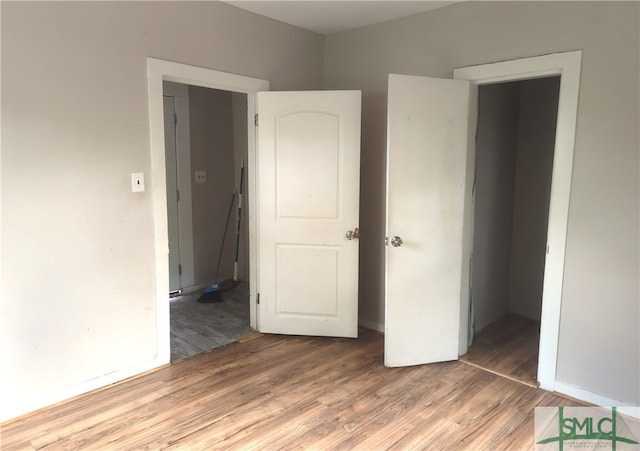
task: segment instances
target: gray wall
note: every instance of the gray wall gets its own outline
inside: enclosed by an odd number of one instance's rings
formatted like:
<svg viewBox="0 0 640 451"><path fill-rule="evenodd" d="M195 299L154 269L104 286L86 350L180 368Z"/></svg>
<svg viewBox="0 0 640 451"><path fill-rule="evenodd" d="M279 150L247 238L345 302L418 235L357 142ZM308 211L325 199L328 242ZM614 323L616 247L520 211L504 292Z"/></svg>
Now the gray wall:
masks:
<svg viewBox="0 0 640 451"><path fill-rule="evenodd" d="M451 78L454 68L558 52L583 49L583 57L563 288L557 379L561 382L620 401L638 404L640 400L639 255L639 131L639 4L635 2L465 2L426 13L328 36L325 43L325 89L363 89L361 252L360 315L368 323L383 324L384 249L381 244L384 231L384 204L386 84L388 72Z"/></svg>
<svg viewBox="0 0 640 451"><path fill-rule="evenodd" d="M567 247L558 366L558 380L617 400L638 403L640 399L638 256L638 190L639 4L628 2L469 2L379 25L323 37L215 2L2 2L1 22L2 136L2 295L0 307L0 379L3 418L37 406L73 386L154 358L155 350L154 243L150 192L131 194L130 173L150 170L146 62L148 56L270 80L272 90L335 89L363 89L363 103L360 308L364 319L383 324L383 246L386 77L390 72L451 78L452 68L574 49L584 49Z"/></svg>
<svg viewBox="0 0 640 451"><path fill-rule="evenodd" d="M476 168L472 284L472 300L475 311L475 330L478 331L509 312L509 283L514 203L514 186L517 148L520 89L518 82L481 86L479 90L478 131L476 146Z"/></svg>
<svg viewBox="0 0 640 451"><path fill-rule="evenodd" d="M192 176L192 194L195 285L209 284L216 279L216 269L232 194L235 188L234 171L234 146L232 96L232 92L189 86L189 100L192 174L196 171L206 171L208 180L204 183L195 183ZM234 201L217 280L219 282L232 277L235 243L235 221L238 202Z"/></svg>
<svg viewBox="0 0 640 451"><path fill-rule="evenodd" d="M541 307L549 201L559 90L559 77L480 86L479 91L479 116L476 149L476 169L472 293L475 312L475 331L479 330L508 313L512 313L538 321L541 317Z"/></svg>
<svg viewBox="0 0 640 451"><path fill-rule="evenodd" d="M508 308L509 312L538 321L541 319L543 281L552 168L558 105L559 86L560 78L555 77L523 81L519 83L519 95L520 103L514 194L513 223L509 278Z"/></svg>
<svg viewBox="0 0 640 451"><path fill-rule="evenodd" d="M5 2L1 2L2 156L2 280L0 312L0 420L57 399L75 386L155 358L156 349L156 301L154 297L155 263L151 192L131 193L130 173L142 171L147 175L147 188L151 187L146 61L147 56L269 80L273 90L318 89L322 87L323 37L216 2Z"/></svg>

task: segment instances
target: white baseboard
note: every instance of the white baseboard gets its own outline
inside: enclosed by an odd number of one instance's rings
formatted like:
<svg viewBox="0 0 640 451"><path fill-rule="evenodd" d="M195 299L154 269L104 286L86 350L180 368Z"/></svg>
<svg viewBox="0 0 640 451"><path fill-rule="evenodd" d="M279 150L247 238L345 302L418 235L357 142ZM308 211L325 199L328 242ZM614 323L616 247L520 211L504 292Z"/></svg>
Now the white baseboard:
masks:
<svg viewBox="0 0 640 451"><path fill-rule="evenodd" d="M583 401L602 407L618 407L618 412L631 417L640 419L640 407L602 396L579 388L571 385L556 381L554 385L554 391L571 397Z"/></svg>
<svg viewBox="0 0 640 451"><path fill-rule="evenodd" d="M359 318L358 323L364 327L370 329L383 333L384 333L384 324L377 322L371 321L361 318Z"/></svg>
<svg viewBox="0 0 640 451"><path fill-rule="evenodd" d="M76 385L32 399L26 400L19 405L6 406L0 413L0 423L10 420L48 406L67 400L71 398L109 385L170 363L159 358L151 360L86 381ZM546 390L553 391L602 407L618 407L618 412L633 418L640 419L640 406L636 406L593 393L568 384L556 381L552 387L541 387ZM359 318L359 324L367 328L384 333L384 328L383 324Z"/></svg>
<svg viewBox="0 0 640 451"><path fill-rule="evenodd" d="M571 385L556 381L554 381L551 386L541 386L540 388L548 391L555 392L589 403L602 407L617 407L618 412L633 418L640 419L640 406L634 405L616 400L587 391ZM379 323L360 318L358 323L364 327L384 333L384 325Z"/></svg>
<svg viewBox="0 0 640 451"><path fill-rule="evenodd" d="M18 417L86 393L129 378L159 367L169 363L158 358L157 358L95 378L54 392L23 400L19 405L4 405L0 415L0 423L13 419Z"/></svg>

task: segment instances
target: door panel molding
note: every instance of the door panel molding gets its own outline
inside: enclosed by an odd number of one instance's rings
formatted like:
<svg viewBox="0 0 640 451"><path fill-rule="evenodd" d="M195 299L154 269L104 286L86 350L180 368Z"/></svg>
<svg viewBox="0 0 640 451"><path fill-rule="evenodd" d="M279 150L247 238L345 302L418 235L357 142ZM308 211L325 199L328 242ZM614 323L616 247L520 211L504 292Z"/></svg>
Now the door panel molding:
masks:
<svg viewBox="0 0 640 451"><path fill-rule="evenodd" d="M257 108L259 116L258 137L258 261L260 301L260 317L259 328L260 332L302 335L357 337L358 241L347 239L346 232L359 222L360 135L361 91L304 91L299 92L266 92L257 94Z"/></svg>

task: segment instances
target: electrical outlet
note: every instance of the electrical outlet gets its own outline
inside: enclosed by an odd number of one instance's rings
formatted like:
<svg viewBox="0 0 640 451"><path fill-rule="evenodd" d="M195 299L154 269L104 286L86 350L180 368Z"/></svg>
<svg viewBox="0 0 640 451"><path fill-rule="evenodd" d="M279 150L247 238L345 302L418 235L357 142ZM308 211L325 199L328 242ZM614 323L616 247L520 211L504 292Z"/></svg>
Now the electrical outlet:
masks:
<svg viewBox="0 0 640 451"><path fill-rule="evenodd" d="M206 171L195 171L195 183L204 183L207 181L206 176Z"/></svg>
<svg viewBox="0 0 640 451"><path fill-rule="evenodd" d="M140 173L132 173L131 176L132 192L143 192L145 191L144 182L144 175L141 171Z"/></svg>

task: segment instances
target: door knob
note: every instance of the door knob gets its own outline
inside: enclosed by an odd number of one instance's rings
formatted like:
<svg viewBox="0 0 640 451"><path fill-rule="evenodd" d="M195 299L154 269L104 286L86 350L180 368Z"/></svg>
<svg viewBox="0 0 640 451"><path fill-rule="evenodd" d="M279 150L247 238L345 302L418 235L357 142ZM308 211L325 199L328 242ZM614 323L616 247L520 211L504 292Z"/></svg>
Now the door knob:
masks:
<svg viewBox="0 0 640 451"><path fill-rule="evenodd" d="M346 239L349 240L359 239L360 233L359 229L358 227L354 227L356 228L352 231L348 231L346 234Z"/></svg>
<svg viewBox="0 0 640 451"><path fill-rule="evenodd" d="M391 246L395 247L399 247L403 245L403 241L401 237L397 236L395 236L391 238L390 242ZM388 236L385 240L385 244L389 245L389 241Z"/></svg>

